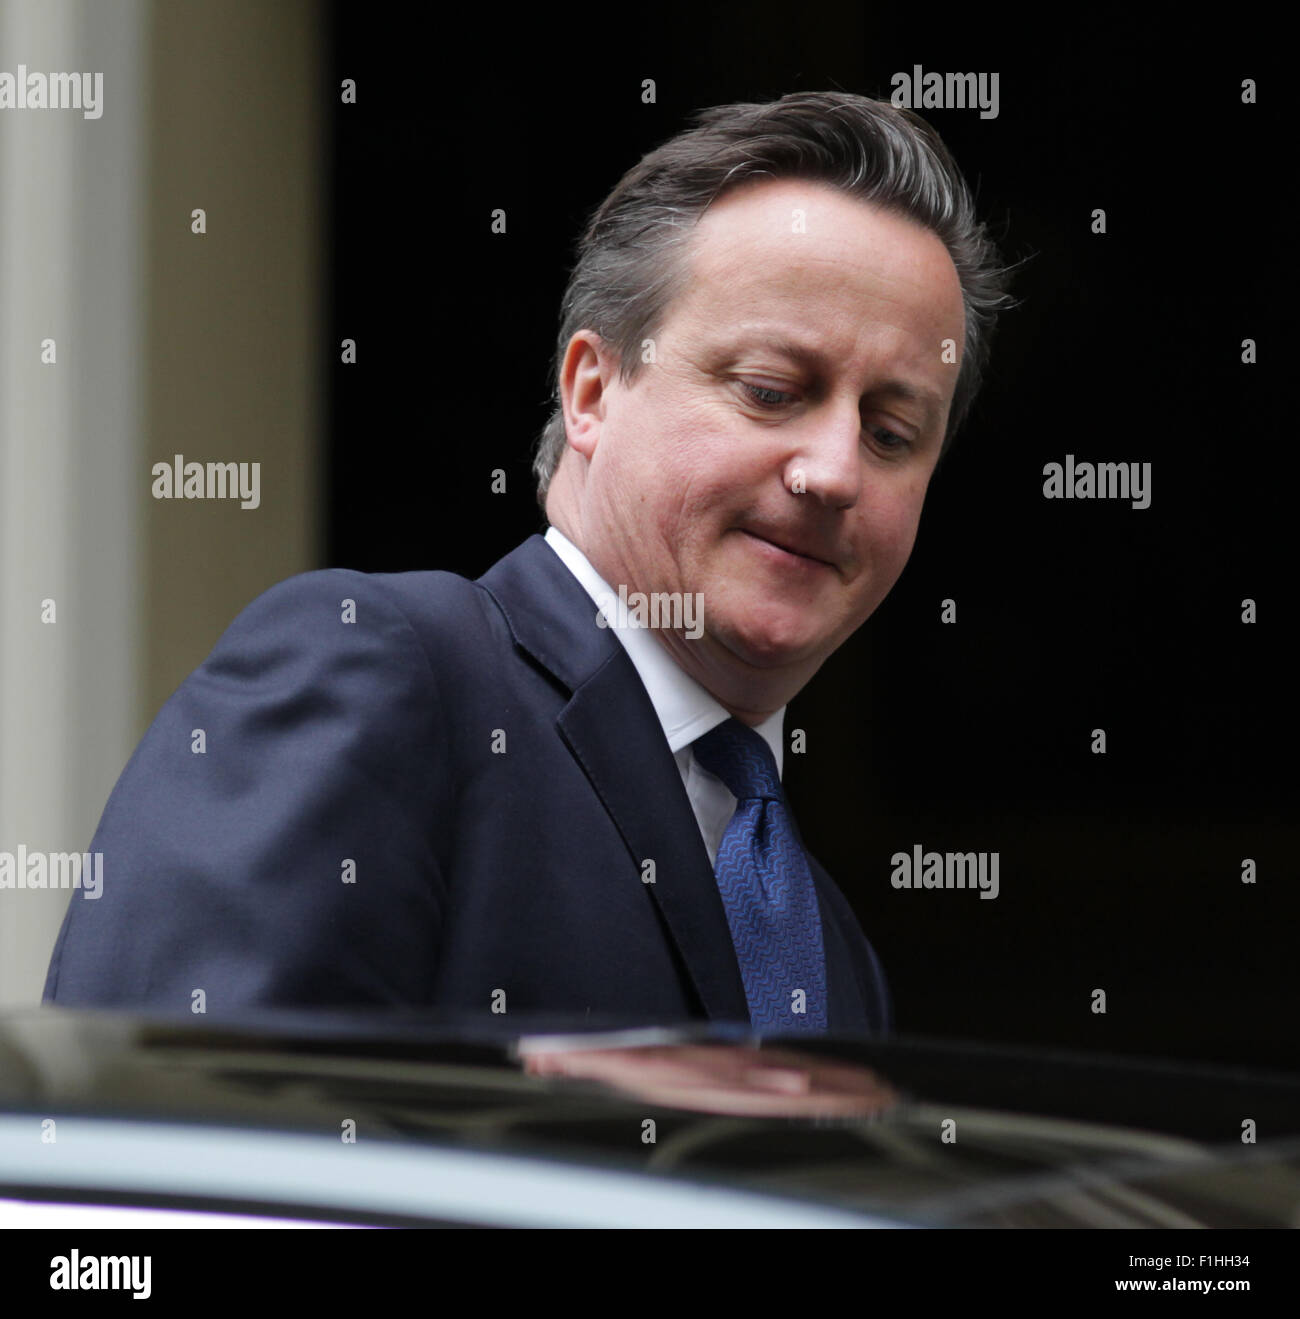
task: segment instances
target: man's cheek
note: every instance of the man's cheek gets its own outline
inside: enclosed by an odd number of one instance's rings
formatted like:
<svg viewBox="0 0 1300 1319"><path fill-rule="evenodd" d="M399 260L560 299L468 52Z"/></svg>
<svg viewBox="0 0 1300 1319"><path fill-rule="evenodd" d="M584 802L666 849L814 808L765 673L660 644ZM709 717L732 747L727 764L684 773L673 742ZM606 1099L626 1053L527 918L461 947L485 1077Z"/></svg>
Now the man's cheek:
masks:
<svg viewBox="0 0 1300 1319"><path fill-rule="evenodd" d="M882 539L882 553L889 561L897 564L899 571L906 562L915 543L919 526L920 506L918 502L900 508L896 506L884 523L887 532Z"/></svg>

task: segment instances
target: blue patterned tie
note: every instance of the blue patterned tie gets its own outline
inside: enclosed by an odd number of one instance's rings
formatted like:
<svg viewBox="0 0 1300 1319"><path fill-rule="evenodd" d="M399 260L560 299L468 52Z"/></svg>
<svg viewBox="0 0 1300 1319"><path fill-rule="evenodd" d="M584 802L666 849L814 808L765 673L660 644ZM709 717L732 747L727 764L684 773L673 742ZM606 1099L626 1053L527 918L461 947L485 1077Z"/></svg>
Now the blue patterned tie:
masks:
<svg viewBox="0 0 1300 1319"><path fill-rule="evenodd" d="M806 857L795 835L782 791L773 754L762 735L731 717L692 744L697 763L720 779L737 799L737 807L723 835L716 858L715 872L742 974L753 1028L771 1031L823 1031L827 1030L826 977L821 924L816 892Z"/></svg>

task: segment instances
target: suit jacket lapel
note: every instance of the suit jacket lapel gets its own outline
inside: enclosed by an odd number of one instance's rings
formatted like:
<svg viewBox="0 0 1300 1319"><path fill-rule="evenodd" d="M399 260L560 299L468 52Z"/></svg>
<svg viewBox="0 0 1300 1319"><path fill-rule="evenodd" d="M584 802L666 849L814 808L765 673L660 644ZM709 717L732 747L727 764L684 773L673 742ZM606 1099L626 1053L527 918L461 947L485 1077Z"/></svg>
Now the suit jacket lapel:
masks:
<svg viewBox="0 0 1300 1319"><path fill-rule="evenodd" d="M496 564L479 581L501 607L517 644L548 670L571 694L557 718L557 728L620 833L639 872L647 858L655 862L654 883L648 885L709 1018L748 1022L748 1007L725 911L693 811L649 696L622 645L610 631L596 626L596 604L542 537L535 535Z"/></svg>

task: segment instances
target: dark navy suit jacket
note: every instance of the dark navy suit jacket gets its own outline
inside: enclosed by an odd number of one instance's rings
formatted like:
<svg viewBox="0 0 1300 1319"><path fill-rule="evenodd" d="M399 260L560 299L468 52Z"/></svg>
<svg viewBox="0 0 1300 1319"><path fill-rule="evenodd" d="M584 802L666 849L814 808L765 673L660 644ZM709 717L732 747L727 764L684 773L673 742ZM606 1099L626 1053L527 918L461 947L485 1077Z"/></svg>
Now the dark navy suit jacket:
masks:
<svg viewBox="0 0 1300 1319"><path fill-rule="evenodd" d="M241 613L209 656L167 701L119 778L90 849L103 853L103 892L91 901L74 892L46 979L46 1002L189 1013L201 989L209 1018L254 1008L339 1005L548 1011L677 1023L694 1019L749 1021L743 983L713 871L680 774L646 690L620 641L596 621L593 600L541 536L532 536L475 582L444 571L373 575L341 570L316 571L277 584ZM885 1033L892 1025L887 981L851 909L826 872L810 857L822 917L831 1031ZM643 882L644 860L654 859L654 883Z"/></svg>

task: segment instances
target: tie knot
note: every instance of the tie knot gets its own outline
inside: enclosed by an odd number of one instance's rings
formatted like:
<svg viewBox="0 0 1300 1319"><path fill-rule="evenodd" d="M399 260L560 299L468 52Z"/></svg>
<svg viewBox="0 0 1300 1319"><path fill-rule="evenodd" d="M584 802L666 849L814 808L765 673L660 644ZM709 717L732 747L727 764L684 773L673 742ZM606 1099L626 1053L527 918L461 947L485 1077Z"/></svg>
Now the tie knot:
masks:
<svg viewBox="0 0 1300 1319"><path fill-rule="evenodd" d="M694 754L702 767L719 778L739 801L755 799L782 800L779 778L773 753L764 738L754 730L731 717L692 743Z"/></svg>

